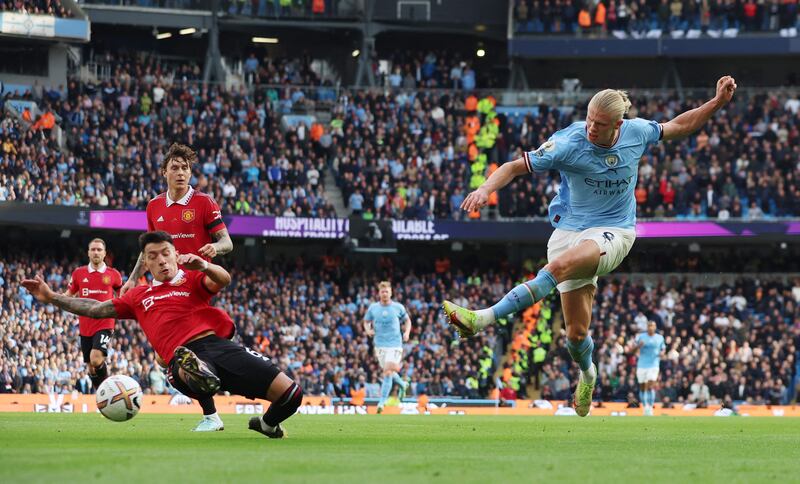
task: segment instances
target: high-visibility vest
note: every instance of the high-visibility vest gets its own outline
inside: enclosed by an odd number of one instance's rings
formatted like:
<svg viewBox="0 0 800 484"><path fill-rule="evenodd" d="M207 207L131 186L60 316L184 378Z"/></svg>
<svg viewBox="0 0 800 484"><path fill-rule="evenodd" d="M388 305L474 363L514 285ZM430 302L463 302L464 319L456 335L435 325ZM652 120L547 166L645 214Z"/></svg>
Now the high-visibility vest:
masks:
<svg viewBox="0 0 800 484"><path fill-rule="evenodd" d="M586 9L581 9L578 15L578 22L580 27L585 28L591 28L591 17L589 13Z"/></svg>
<svg viewBox="0 0 800 484"><path fill-rule="evenodd" d="M601 2L599 2L595 13L595 25L605 25L607 12L605 5Z"/></svg>

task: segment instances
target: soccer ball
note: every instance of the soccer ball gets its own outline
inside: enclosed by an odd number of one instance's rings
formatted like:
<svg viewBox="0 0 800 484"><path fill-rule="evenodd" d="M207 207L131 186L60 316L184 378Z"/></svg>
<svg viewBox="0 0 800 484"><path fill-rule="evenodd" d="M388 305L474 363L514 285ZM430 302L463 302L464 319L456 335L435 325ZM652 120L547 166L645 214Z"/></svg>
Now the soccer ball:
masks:
<svg viewBox="0 0 800 484"><path fill-rule="evenodd" d="M104 380L97 390L96 395L97 408L108 419L119 422L129 420L137 414L141 407L142 393L140 385L133 379L124 375L113 375Z"/></svg>

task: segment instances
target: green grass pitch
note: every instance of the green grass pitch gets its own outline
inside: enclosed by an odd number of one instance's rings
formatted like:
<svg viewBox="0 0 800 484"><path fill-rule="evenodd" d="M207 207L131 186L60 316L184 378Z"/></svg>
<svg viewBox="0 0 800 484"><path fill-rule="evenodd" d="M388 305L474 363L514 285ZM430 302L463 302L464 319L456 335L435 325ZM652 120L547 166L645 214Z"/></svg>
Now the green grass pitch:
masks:
<svg viewBox="0 0 800 484"><path fill-rule="evenodd" d="M575 417L367 416L295 416L286 423L288 439L273 441L247 429L247 416L224 415L225 431L198 435L189 431L198 419L193 415L141 415L126 423L113 423L96 414L0 414L0 483L64 482L148 483L165 482L276 482L344 483L500 482L796 482L800 477L800 419L765 418Z"/></svg>

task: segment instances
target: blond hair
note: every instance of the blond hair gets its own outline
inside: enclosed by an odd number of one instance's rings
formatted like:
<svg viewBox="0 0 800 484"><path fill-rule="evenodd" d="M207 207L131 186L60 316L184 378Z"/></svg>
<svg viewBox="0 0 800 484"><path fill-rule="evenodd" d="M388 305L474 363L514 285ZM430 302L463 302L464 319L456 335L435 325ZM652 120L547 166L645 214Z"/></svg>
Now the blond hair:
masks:
<svg viewBox="0 0 800 484"><path fill-rule="evenodd" d="M614 121L621 120L627 114L631 104L626 91L610 89L605 89L595 94L590 101L588 107L594 108L610 115Z"/></svg>
<svg viewBox="0 0 800 484"><path fill-rule="evenodd" d="M391 289L391 283L388 281L384 281L386 280L382 281L378 284L378 288L381 289L385 287L386 288Z"/></svg>

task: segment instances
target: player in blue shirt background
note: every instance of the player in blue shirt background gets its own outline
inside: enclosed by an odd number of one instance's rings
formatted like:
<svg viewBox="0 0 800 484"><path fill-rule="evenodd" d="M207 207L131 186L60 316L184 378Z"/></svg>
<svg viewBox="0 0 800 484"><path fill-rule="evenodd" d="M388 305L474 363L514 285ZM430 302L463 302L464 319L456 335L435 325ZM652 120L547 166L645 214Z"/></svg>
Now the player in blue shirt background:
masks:
<svg viewBox="0 0 800 484"><path fill-rule="evenodd" d="M640 401L643 405L644 415L653 416L653 408L655 401L655 386L658 380L660 361L666 348L664 337L660 334L656 334L656 322L650 321L647 327L647 331L637 335L635 341L639 351L636 376L640 386Z"/></svg>
<svg viewBox="0 0 800 484"><path fill-rule="evenodd" d="M409 339L411 328L411 320L405 308L402 304L391 300L392 292L390 281L383 281L378 284L379 292L379 301L371 304L364 315L364 329L367 336L374 336L375 353L383 373L383 379L381 385L381 395L378 405L378 413L382 413L386 401L390 394L394 383L399 384L399 391L398 398L402 401L409 384L398 375L402 365L403 349L401 345ZM404 324L402 334L400 326L401 320Z"/></svg>
<svg viewBox="0 0 800 484"><path fill-rule="evenodd" d="M614 270L629 252L635 240L636 204L634 192L637 181L639 161L650 145L687 136L696 131L731 100L737 86L733 77L725 76L717 81L715 97L701 106L686 112L665 123L635 119L623 119L631 105L626 92L609 89L598 92L589 102L586 119L557 132L538 149L500 167L477 189L468 195L460 207L466 211L475 211L486 205L490 194L510 183L516 177L539 171L560 170L561 188L550 204L549 217L554 230L548 243L548 264L531 280L517 286L493 307L472 311L445 300L443 307L449 321L463 337L470 337L502 317L522 311L543 298L557 287L561 295L561 304L567 331L567 349L581 370L575 394L575 410L578 415L585 416L590 412L597 370L592 360L594 344L589 331L597 278Z"/></svg>

